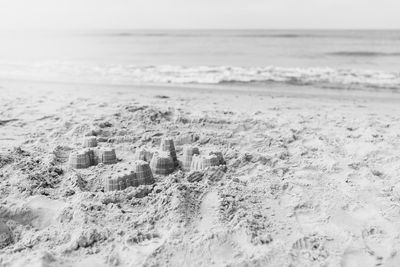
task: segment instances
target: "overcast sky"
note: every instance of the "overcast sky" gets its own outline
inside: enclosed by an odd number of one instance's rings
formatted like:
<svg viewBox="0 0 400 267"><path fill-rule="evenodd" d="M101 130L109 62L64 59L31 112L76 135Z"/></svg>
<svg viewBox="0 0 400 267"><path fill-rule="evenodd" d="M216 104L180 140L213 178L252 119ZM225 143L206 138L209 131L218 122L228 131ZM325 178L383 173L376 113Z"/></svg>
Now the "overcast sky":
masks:
<svg viewBox="0 0 400 267"><path fill-rule="evenodd" d="M116 28L144 29L153 28L270 28L274 29L301 28L400 28L400 0L0 0L0 29L93 29Z"/></svg>

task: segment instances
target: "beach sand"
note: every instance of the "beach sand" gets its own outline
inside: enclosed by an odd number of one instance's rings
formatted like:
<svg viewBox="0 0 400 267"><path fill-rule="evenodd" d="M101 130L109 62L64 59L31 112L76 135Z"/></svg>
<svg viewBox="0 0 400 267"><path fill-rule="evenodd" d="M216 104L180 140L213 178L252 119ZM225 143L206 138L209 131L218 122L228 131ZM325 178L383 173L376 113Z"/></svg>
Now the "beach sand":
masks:
<svg viewBox="0 0 400 267"><path fill-rule="evenodd" d="M301 87L263 86L118 86L2 81L0 88L0 266L268 266L355 266L400 266L400 95L392 92L337 90ZM226 161L226 172L222 167L206 171L194 179L188 179L188 172L177 170L168 176L156 176L156 184L129 188L123 191L105 192L103 178L118 166L132 162L135 150L142 146L156 147L163 136L172 136L176 143L178 159L182 156L182 140L191 139L201 149L216 148L222 152ZM81 147L83 135L91 131L95 133L101 146L114 146L119 162L114 165L99 165L77 170L68 167L67 160L70 152Z"/></svg>

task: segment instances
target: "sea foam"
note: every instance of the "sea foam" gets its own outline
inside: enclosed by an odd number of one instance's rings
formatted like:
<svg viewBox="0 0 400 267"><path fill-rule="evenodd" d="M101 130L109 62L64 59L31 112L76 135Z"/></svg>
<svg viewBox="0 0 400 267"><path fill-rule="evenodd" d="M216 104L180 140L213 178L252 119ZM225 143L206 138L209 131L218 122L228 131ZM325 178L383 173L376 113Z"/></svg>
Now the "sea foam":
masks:
<svg viewBox="0 0 400 267"><path fill-rule="evenodd" d="M88 82L118 84L153 83L192 84L213 84L236 83L279 83L297 85L315 85L335 88L358 89L378 88L383 89L400 89L400 72L394 72L366 70L323 68L287 68L270 66L262 67L207 66L175 66L171 65L145 66L114 64L116 65L94 65L60 62L44 62L35 64L10 64L0 63L0 77L4 79L27 79L47 81L80 82Z"/></svg>

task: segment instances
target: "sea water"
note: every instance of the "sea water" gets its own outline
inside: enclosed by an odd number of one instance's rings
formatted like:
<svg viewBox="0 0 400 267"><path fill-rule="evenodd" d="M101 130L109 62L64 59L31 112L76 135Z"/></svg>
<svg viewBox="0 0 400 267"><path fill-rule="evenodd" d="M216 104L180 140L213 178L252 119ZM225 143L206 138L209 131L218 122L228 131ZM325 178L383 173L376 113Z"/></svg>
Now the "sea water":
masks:
<svg viewBox="0 0 400 267"><path fill-rule="evenodd" d="M301 30L173 30L96 30L92 31L66 31L0 32L0 78L48 81L103 83L118 84L157 83L178 83L211 84L250 83L265 84L276 83L302 85L316 85L321 87L354 89L369 89L374 88L395 90L400 89L400 31L381 30L377 31Z"/></svg>

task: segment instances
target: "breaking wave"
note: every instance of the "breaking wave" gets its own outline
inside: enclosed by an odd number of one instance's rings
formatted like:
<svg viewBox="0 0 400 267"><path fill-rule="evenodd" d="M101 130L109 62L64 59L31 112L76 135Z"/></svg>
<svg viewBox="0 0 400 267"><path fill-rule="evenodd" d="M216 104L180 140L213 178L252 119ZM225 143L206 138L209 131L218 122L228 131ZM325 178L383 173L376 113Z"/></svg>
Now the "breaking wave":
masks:
<svg viewBox="0 0 400 267"><path fill-rule="evenodd" d="M0 78L7 79L28 79L48 81L87 82L118 84L149 83L200 84L251 83L276 83L300 85L315 85L332 88L359 89L377 88L382 89L400 89L400 72L392 72L364 70L322 68L286 68L270 66L264 67L205 66L190 67L186 66L172 66L168 65L156 66L116 65L89 65L73 63L42 63L26 65L18 64L6 64L4 62L0 64Z"/></svg>

